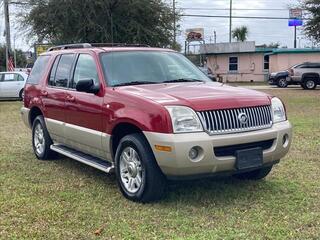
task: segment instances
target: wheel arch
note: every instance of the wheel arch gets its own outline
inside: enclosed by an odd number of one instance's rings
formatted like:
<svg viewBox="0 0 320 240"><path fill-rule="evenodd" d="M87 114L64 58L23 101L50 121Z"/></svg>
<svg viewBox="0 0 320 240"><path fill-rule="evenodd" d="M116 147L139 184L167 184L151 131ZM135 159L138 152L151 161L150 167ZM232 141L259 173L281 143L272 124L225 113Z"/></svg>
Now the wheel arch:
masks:
<svg viewBox="0 0 320 240"><path fill-rule="evenodd" d="M31 128L32 126L34 121L38 116L42 115L42 116L44 115L40 108L36 106L35 106L31 108L29 114L29 124Z"/></svg>
<svg viewBox="0 0 320 240"><path fill-rule="evenodd" d="M110 142L110 148L113 160L115 157L116 151L119 144L122 138L130 134L138 133L141 134L147 141L147 139L144 134L142 129L137 125L133 123L129 122L121 122L114 126L114 127L112 130Z"/></svg>

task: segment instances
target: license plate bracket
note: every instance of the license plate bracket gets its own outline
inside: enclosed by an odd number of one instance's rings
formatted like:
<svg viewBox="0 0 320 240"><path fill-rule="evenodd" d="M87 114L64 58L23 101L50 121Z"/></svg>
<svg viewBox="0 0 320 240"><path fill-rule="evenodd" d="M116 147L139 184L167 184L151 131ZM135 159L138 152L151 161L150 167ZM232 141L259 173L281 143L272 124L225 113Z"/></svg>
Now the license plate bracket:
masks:
<svg viewBox="0 0 320 240"><path fill-rule="evenodd" d="M239 170L243 170L253 168L257 168L262 166L263 164L263 150L261 147L257 147L259 148L256 148L241 150L236 151L236 168Z"/></svg>

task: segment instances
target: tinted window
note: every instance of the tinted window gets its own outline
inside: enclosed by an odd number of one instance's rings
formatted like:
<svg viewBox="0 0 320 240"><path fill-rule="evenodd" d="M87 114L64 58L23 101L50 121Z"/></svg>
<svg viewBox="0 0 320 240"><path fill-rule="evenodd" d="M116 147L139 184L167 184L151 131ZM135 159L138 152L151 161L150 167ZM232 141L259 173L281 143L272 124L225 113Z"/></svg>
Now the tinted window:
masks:
<svg viewBox="0 0 320 240"><path fill-rule="evenodd" d="M229 71L238 71L238 57L230 57L229 60Z"/></svg>
<svg viewBox="0 0 320 240"><path fill-rule="evenodd" d="M55 86L60 87L67 87L70 75L70 73L72 66L74 58L74 54L64 54L66 55L62 55L59 62L55 76Z"/></svg>
<svg viewBox="0 0 320 240"><path fill-rule="evenodd" d="M60 59L60 56L59 56L57 57L56 57L55 61L51 70L49 79L48 84L48 85L53 86L57 85L55 83L55 79L57 67Z"/></svg>
<svg viewBox="0 0 320 240"><path fill-rule="evenodd" d="M81 54L78 59L74 74L73 82L72 84L72 88L75 88L79 80L90 79L94 80L95 84L98 85L99 83L98 75L95 62L91 55L85 54Z"/></svg>
<svg viewBox="0 0 320 240"><path fill-rule="evenodd" d="M38 84L43 76L44 74L50 59L50 56L39 56L33 67L30 75L27 82L29 84Z"/></svg>

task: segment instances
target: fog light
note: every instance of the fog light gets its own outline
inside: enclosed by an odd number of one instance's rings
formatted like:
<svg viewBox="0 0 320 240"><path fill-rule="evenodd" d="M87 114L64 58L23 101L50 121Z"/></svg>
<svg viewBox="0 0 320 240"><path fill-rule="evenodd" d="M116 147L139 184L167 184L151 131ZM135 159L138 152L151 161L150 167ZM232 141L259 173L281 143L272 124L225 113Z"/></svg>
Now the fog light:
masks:
<svg viewBox="0 0 320 240"><path fill-rule="evenodd" d="M195 160L199 155L199 151L197 147L193 147L189 152L189 157L191 160Z"/></svg>
<svg viewBox="0 0 320 240"><path fill-rule="evenodd" d="M283 137L283 147L286 148L289 144L289 135L287 134L286 133Z"/></svg>

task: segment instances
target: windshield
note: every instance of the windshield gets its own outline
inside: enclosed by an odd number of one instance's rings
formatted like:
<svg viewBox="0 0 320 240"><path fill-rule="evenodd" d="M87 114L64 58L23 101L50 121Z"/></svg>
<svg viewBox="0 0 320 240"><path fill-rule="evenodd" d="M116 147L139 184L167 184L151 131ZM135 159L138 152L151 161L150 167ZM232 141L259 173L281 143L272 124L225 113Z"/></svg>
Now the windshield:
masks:
<svg viewBox="0 0 320 240"><path fill-rule="evenodd" d="M109 86L123 86L127 85L150 84L162 83L179 82L206 82L211 80L193 64L181 54L173 52L149 51L130 51L128 52L119 52L103 53L101 56L101 60L106 78Z"/></svg>

